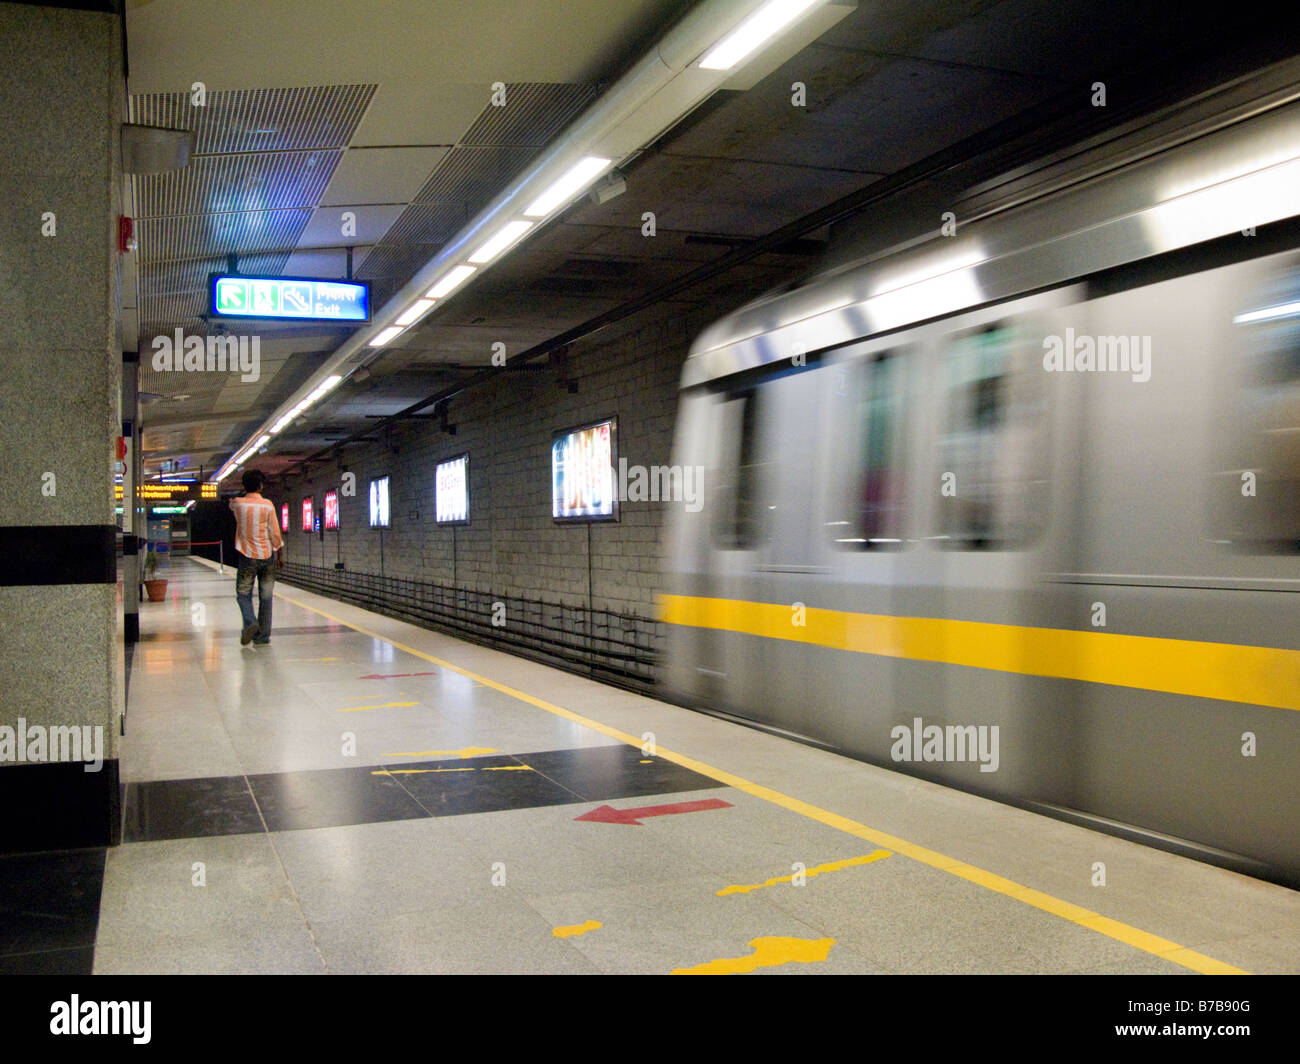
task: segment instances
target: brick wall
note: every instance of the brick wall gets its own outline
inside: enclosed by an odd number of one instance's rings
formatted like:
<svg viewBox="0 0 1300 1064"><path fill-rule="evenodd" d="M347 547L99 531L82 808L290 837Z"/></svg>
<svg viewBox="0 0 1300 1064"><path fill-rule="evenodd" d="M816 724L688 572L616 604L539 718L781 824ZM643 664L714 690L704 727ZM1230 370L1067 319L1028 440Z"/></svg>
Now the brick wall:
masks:
<svg viewBox="0 0 1300 1064"><path fill-rule="evenodd" d="M345 453L344 467L356 475L356 495L340 498L341 531L324 533L324 540L301 532L301 499L310 493L318 511L323 512L325 490L339 488L340 472L333 465L271 488L277 503L288 501L292 511L287 560L331 567L340 559L350 571L398 576L474 590L577 605L589 603L595 608L649 616L659 581L664 502L621 502L619 522L556 524L551 520L550 449L554 431L616 415L618 454L631 465L667 465L670 461L680 371L692 339L720 313L714 305L664 319L664 309L648 312L624 334L604 341L599 336L569 351L569 375L579 381L578 394L569 394L550 372L501 372L501 379L462 394L450 404L450 421L458 427L455 437L442 433L436 421L413 421L392 436L397 453L378 443L350 446ZM434 469L438 460L469 453L470 524L438 526L434 518ZM382 531L368 527L369 480L389 475L391 527Z"/></svg>

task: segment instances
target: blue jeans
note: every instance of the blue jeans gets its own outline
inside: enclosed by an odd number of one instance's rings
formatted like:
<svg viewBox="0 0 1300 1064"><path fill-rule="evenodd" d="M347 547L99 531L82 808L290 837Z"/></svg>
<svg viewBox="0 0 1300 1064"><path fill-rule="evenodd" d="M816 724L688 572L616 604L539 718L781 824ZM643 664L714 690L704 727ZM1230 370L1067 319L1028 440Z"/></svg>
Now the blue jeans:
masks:
<svg viewBox="0 0 1300 1064"><path fill-rule="evenodd" d="M259 626L258 639L269 640L271 632L273 593L276 563L274 558L263 560L248 558L237 552L236 596L245 627L255 624ZM252 603L253 583L256 577L259 591L259 614L254 618Z"/></svg>

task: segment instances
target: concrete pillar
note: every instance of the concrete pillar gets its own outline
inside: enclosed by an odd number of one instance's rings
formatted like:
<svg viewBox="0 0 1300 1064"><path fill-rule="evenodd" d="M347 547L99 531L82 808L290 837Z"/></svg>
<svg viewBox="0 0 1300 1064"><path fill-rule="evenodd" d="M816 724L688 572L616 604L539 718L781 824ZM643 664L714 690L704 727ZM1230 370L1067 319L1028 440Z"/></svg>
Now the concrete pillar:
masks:
<svg viewBox="0 0 1300 1064"><path fill-rule="evenodd" d="M0 853L113 844L120 840L120 804L117 765L122 651L115 592L114 442L120 431L121 350L117 327L119 299L116 236L121 184L119 130L125 100L119 15L0 2L0 274L0 664L0 809ZM104 758L97 772L80 759L93 752Z"/></svg>

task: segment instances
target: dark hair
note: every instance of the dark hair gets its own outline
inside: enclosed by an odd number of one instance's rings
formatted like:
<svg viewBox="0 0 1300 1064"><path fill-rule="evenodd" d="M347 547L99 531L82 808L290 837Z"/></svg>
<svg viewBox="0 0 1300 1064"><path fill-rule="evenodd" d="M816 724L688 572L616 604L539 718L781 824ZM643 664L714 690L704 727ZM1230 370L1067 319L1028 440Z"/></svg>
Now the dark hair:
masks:
<svg viewBox="0 0 1300 1064"><path fill-rule="evenodd" d="M258 492L262 488L264 481L263 475L258 470L246 470L242 475L242 481L243 487L246 492Z"/></svg>

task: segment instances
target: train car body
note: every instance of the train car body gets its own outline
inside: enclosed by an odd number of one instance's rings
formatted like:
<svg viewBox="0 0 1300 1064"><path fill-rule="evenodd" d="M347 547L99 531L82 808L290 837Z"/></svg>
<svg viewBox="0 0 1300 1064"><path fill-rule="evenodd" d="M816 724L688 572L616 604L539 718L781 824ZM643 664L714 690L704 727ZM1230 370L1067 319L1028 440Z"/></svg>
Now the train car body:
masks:
<svg viewBox="0 0 1300 1064"><path fill-rule="evenodd" d="M897 770L1154 842L1286 882L1300 882L1300 147L1296 70L1279 67L1254 86L1240 86L954 205L958 224L899 249L844 266L731 314L698 337L684 368L673 463L703 469L703 507L670 507L666 537L664 685L673 698Z"/></svg>

